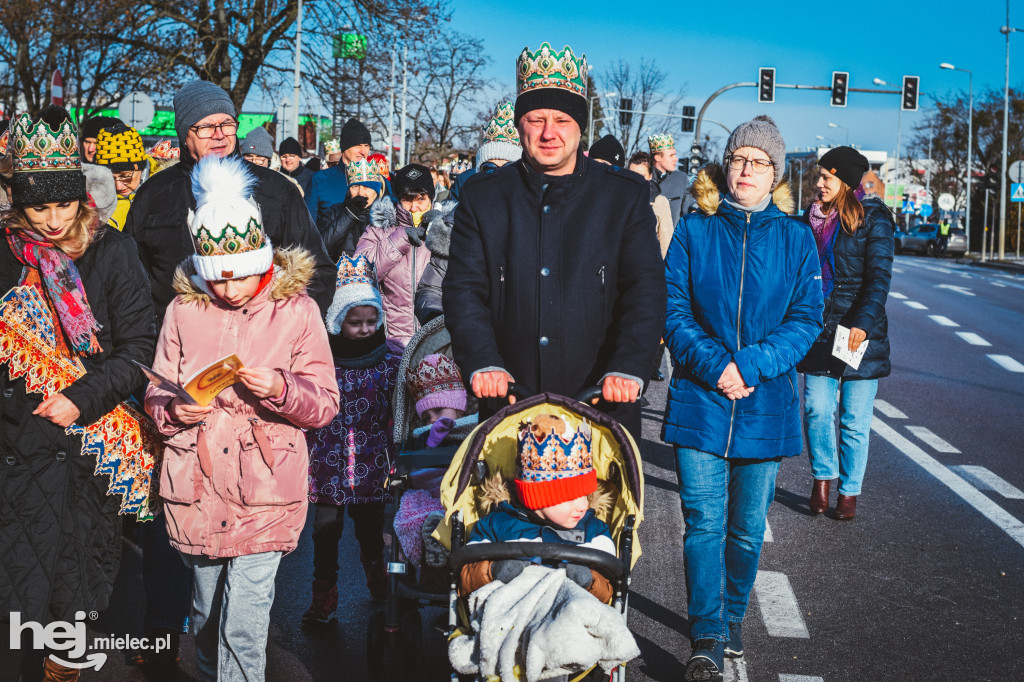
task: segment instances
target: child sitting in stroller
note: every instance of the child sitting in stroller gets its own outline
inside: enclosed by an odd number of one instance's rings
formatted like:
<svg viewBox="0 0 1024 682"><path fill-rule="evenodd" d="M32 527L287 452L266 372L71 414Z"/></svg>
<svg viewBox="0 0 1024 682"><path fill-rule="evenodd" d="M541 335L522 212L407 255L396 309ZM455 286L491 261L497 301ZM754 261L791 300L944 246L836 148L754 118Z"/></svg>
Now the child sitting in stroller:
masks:
<svg viewBox="0 0 1024 682"><path fill-rule="evenodd" d="M609 527L595 515L595 507L610 503L608 494L598 490L598 482L591 458L591 426L585 421L575 429L564 415L538 414L532 420L521 423L518 432L516 476L511 485L498 474L487 480L482 502L491 510L475 526L467 544L490 542L544 542L570 544L601 550L615 556L616 549ZM460 576L460 594L466 595L495 580L508 583L516 578L530 562L519 558L495 561L479 561L463 565ZM614 591L609 580L590 568L574 564L565 564L566 576L606 604L611 598Z"/></svg>

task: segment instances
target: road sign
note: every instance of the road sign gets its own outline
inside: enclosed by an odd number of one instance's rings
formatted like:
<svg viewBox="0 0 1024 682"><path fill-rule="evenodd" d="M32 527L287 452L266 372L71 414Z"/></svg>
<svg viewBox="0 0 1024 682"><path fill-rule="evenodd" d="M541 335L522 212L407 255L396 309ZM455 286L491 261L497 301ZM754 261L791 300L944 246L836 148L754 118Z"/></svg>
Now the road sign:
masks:
<svg viewBox="0 0 1024 682"><path fill-rule="evenodd" d="M63 79L59 69L53 72L51 83L51 102L56 106L63 107Z"/></svg>
<svg viewBox="0 0 1024 682"><path fill-rule="evenodd" d="M1024 184L1018 183L1011 183L1011 201L1016 202L1024 202Z"/></svg>
<svg viewBox="0 0 1024 682"><path fill-rule="evenodd" d="M947 193L943 193L939 195L937 202L939 209L946 211L954 210L955 202L953 195Z"/></svg>
<svg viewBox="0 0 1024 682"><path fill-rule="evenodd" d="M1011 164L1008 170L1008 177L1013 182L1020 183L1024 182L1024 161L1017 160Z"/></svg>
<svg viewBox="0 0 1024 682"><path fill-rule="evenodd" d="M119 104L119 118L127 125L141 132L152 122L155 114L155 108L152 98L140 92L131 92Z"/></svg>
<svg viewBox="0 0 1024 682"><path fill-rule="evenodd" d="M919 212L921 216L927 218L932 214L933 210L931 205L927 204L924 204L920 206Z"/></svg>

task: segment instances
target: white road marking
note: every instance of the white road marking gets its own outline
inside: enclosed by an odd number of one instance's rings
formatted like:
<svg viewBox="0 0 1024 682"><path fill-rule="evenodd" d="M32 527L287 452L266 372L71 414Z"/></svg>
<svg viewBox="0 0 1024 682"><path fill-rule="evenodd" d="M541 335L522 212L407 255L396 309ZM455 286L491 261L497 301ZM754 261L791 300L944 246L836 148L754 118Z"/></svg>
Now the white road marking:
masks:
<svg viewBox="0 0 1024 682"><path fill-rule="evenodd" d="M954 291L961 294L974 297L976 295L968 289L969 288L953 285L945 284L936 285L936 288L942 288Z"/></svg>
<svg viewBox="0 0 1024 682"><path fill-rule="evenodd" d="M955 332L957 336L958 336L971 345L978 346L991 346L991 344L977 334L972 332Z"/></svg>
<svg viewBox="0 0 1024 682"><path fill-rule="evenodd" d="M1003 283L994 281L991 284L998 287L1005 288L1007 287L1007 285Z"/></svg>
<svg viewBox="0 0 1024 682"><path fill-rule="evenodd" d="M784 573L769 571L758 571L753 589L759 605L762 617L769 635L774 637L809 638L809 634L794 593L788 578Z"/></svg>
<svg viewBox="0 0 1024 682"><path fill-rule="evenodd" d="M959 327L960 325L952 320L945 316L939 315L929 315L929 318L942 326L951 327Z"/></svg>
<svg viewBox="0 0 1024 682"><path fill-rule="evenodd" d="M927 306L924 305L918 302L908 300L903 302L909 307L920 310L928 310Z"/></svg>
<svg viewBox="0 0 1024 682"><path fill-rule="evenodd" d="M898 292L894 292L890 291L889 296L896 299L901 300L903 300L908 299L906 298L908 297L903 294Z"/></svg>
<svg viewBox="0 0 1024 682"><path fill-rule="evenodd" d="M770 526L767 520L766 521L764 536L763 541L766 542L773 542L774 540L773 534Z"/></svg>
<svg viewBox="0 0 1024 682"><path fill-rule="evenodd" d="M1006 370L1017 373L1024 373L1024 365L1007 355L1001 355L989 354L988 357Z"/></svg>
<svg viewBox="0 0 1024 682"><path fill-rule="evenodd" d="M723 678L724 682L748 682L746 667L746 663L743 658L725 658L725 665L724 676Z"/></svg>
<svg viewBox="0 0 1024 682"><path fill-rule="evenodd" d="M884 422L876 418L872 422L872 430L882 437L949 488L1011 537L1016 542L1024 547L1024 524L999 506L979 491Z"/></svg>
<svg viewBox="0 0 1024 682"><path fill-rule="evenodd" d="M824 682L823 678L818 676L799 675L791 674L783 674L779 673L779 682Z"/></svg>
<svg viewBox="0 0 1024 682"><path fill-rule="evenodd" d="M874 401L874 407L887 417L895 419L907 419L907 415L886 401L876 398Z"/></svg>
<svg viewBox="0 0 1024 682"><path fill-rule="evenodd" d="M983 466L973 465L959 465L950 468L972 483L980 490L992 490L1007 499L1024 499L1024 492Z"/></svg>
<svg viewBox="0 0 1024 682"><path fill-rule="evenodd" d="M903 273L905 272L903 269L894 267L891 269L895 272L899 273Z"/></svg>
<svg viewBox="0 0 1024 682"><path fill-rule="evenodd" d="M920 440L930 446L938 452L955 454L961 452L956 448L938 436L926 427L916 426L907 426L906 428Z"/></svg>

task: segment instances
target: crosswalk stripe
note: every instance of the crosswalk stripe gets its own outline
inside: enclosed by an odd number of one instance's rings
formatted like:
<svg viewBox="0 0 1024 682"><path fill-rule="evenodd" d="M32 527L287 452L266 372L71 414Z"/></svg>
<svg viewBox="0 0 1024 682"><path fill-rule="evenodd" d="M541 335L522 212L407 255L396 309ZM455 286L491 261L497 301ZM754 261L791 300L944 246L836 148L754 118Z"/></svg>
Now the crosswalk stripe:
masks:
<svg viewBox="0 0 1024 682"><path fill-rule="evenodd" d="M907 415L886 401L876 398L874 401L874 407L887 417L895 419L907 419Z"/></svg>
<svg viewBox="0 0 1024 682"><path fill-rule="evenodd" d="M788 578L784 573L769 571L758 571L754 585L754 593L757 599L763 621L770 636L796 638L809 638L810 636L798 605L795 595Z"/></svg>
<svg viewBox="0 0 1024 682"><path fill-rule="evenodd" d="M723 682L748 682L745 661L741 658L727 658L725 661L725 668L723 678Z"/></svg>
<svg viewBox="0 0 1024 682"><path fill-rule="evenodd" d="M909 307L920 310L928 310L927 306L924 305L918 302L908 300L903 302Z"/></svg>
<svg viewBox="0 0 1024 682"><path fill-rule="evenodd" d="M988 357L1006 370L1017 373L1021 373L1024 372L1024 365L1023 365L1012 357L1005 355L1001 355L989 354Z"/></svg>
<svg viewBox="0 0 1024 682"><path fill-rule="evenodd" d="M890 291L889 296L896 299L901 300L906 300L908 297L901 293L897 292Z"/></svg>
<svg viewBox="0 0 1024 682"><path fill-rule="evenodd" d="M1024 492L983 466L975 465L961 465L949 467L982 490L992 490L1007 499L1024 499Z"/></svg>
<svg viewBox="0 0 1024 682"><path fill-rule="evenodd" d="M773 542L774 540L773 534L770 525L766 519L764 537L763 542Z"/></svg>
<svg viewBox="0 0 1024 682"><path fill-rule="evenodd" d="M907 426L907 429L920 440L930 446L938 452L954 454L961 452L956 448L934 433L928 428L920 426Z"/></svg>
<svg viewBox="0 0 1024 682"><path fill-rule="evenodd" d="M819 676L798 675L792 674L783 674L779 673L779 682L824 682L823 678Z"/></svg>
<svg viewBox="0 0 1024 682"><path fill-rule="evenodd" d="M971 332L955 332L957 336L958 336L971 345L978 346L990 346L993 345L975 333Z"/></svg>
<svg viewBox="0 0 1024 682"><path fill-rule="evenodd" d="M952 320L945 316L939 315L929 315L929 318L942 326L951 327L959 327L960 325Z"/></svg>

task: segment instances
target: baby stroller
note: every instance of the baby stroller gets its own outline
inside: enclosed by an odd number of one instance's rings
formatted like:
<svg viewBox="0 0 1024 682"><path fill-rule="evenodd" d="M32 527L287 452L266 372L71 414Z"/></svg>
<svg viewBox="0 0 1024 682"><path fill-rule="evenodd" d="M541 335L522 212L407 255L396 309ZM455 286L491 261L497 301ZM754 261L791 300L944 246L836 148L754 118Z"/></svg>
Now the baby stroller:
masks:
<svg viewBox="0 0 1024 682"><path fill-rule="evenodd" d="M636 529L643 517L643 473L636 446L630 434L615 421L586 402L600 395L600 388L593 388L574 399L546 393L524 398L503 408L481 425L463 442L442 481L441 500L446 510L445 523L438 527L436 534L452 551L449 563L449 638L473 636L464 604L457 594L458 575L465 564L483 560L524 559L539 557L544 563L565 561L586 566L600 572L611 581L614 591L612 606L627 619L630 572L641 553ZM590 420L592 428L592 459L599 481L614 493L614 503L604 520L610 528L618 550L618 558L598 550L562 544L530 542L501 542L464 545L469 534L481 514L479 499L485 480L497 471L508 479L514 478L517 454L517 433L520 422L543 412ZM611 675L611 682L625 681L624 666L619 665ZM600 671L593 668L572 679L599 679ZM463 678L453 669L451 679L455 682ZM514 386L511 392L522 395Z"/></svg>
<svg viewBox="0 0 1024 682"><path fill-rule="evenodd" d="M442 580L433 585L426 581L403 550L394 523L388 523L386 529L389 558L387 563L388 591L384 609L373 613L369 621L366 644L367 659L371 668L377 669L387 660L399 659L406 669L414 670L418 663L422 634L422 624L419 607L425 605L444 607L448 604L446 575L442 572ZM393 399L393 439L399 445L397 455L392 465L387 485L393 496L396 513L400 508L403 494L418 487L416 473L429 469L447 469L460 443L476 426L476 403L471 396L467 402L467 413L473 417L461 419L439 447L417 449L412 438L413 431L420 426L412 397L404 379L409 368L415 368L424 357L433 354L442 354L451 357L451 341L442 315L424 324L410 340L403 353Z"/></svg>

